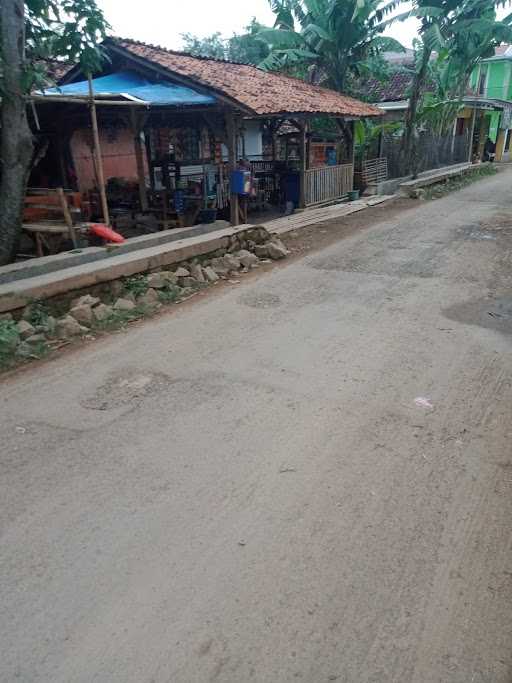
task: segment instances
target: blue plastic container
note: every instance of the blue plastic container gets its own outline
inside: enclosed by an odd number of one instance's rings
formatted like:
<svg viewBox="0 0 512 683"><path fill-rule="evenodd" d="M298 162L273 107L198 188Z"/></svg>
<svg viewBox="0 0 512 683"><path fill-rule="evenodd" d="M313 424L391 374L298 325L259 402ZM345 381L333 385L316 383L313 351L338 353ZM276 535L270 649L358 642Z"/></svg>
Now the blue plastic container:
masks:
<svg viewBox="0 0 512 683"><path fill-rule="evenodd" d="M247 170L236 170L231 173L231 192L235 194L247 196L250 194L251 178L251 172Z"/></svg>

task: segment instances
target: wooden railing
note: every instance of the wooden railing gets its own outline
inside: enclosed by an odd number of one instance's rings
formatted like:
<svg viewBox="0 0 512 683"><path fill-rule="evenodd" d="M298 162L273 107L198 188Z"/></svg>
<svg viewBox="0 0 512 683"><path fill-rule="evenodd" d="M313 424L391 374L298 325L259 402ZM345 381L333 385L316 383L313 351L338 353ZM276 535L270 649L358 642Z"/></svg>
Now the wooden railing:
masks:
<svg viewBox="0 0 512 683"><path fill-rule="evenodd" d="M353 189L353 167L350 163L345 165L329 166L305 170L304 179L305 186L304 190L305 206L311 206L341 198Z"/></svg>
<svg viewBox="0 0 512 683"><path fill-rule="evenodd" d="M388 176L387 158L381 157L382 158L367 159L362 162L361 169L362 179L365 184L376 183L387 180Z"/></svg>

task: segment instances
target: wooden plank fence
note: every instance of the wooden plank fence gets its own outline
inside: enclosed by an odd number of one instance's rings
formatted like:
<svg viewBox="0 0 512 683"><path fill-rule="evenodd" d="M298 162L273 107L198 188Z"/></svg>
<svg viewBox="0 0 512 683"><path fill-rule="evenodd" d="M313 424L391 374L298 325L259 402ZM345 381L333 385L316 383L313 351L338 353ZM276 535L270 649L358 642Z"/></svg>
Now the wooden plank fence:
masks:
<svg viewBox="0 0 512 683"><path fill-rule="evenodd" d="M353 189L353 167L350 163L345 165L329 166L311 169L306 170L304 174L305 190L305 202L306 206L312 206L344 197L349 191Z"/></svg>
<svg viewBox="0 0 512 683"><path fill-rule="evenodd" d="M367 159L362 162L362 167L361 171L363 183L366 185L373 183L377 183L388 179L388 173L387 158L381 157L382 158Z"/></svg>

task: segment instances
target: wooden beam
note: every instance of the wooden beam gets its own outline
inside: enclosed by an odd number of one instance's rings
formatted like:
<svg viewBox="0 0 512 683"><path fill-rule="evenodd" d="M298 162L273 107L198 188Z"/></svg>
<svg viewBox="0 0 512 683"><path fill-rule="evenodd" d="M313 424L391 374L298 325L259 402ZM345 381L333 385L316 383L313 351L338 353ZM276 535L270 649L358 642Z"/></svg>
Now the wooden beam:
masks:
<svg viewBox="0 0 512 683"><path fill-rule="evenodd" d="M92 79L91 74L88 74L88 80L90 100L90 105L91 119L93 135L94 153L96 160L96 165L103 218L104 225L110 225L110 221L109 212L106 194L104 175L103 163L99 138L96 108L94 98Z"/></svg>
<svg viewBox="0 0 512 683"><path fill-rule="evenodd" d="M137 116L137 114L134 109L130 110L132 129L134 136L134 145L137 171L139 195L141 210L145 213L148 209L148 200L145 176L145 172L143 156L143 148L141 138L141 129L140 120Z"/></svg>
<svg viewBox="0 0 512 683"><path fill-rule="evenodd" d="M230 221L233 226L239 225L239 199L238 194L232 192L231 185L232 173L237 169L237 123L235 115L231 112L227 112L225 116L226 118L227 141L228 157L228 169L230 181Z"/></svg>
<svg viewBox="0 0 512 683"><path fill-rule="evenodd" d="M301 124L300 139L300 158L301 162L300 171L300 189L299 208L306 208L305 183L305 176L308 165L307 154L307 122L305 121Z"/></svg>
<svg viewBox="0 0 512 683"><path fill-rule="evenodd" d="M38 104L47 103L47 104L62 103L79 104L90 105L91 99L83 96L37 95L32 95L30 99L31 102L37 102ZM95 99L95 105L120 106L135 108L148 108L150 103L139 101L111 100Z"/></svg>

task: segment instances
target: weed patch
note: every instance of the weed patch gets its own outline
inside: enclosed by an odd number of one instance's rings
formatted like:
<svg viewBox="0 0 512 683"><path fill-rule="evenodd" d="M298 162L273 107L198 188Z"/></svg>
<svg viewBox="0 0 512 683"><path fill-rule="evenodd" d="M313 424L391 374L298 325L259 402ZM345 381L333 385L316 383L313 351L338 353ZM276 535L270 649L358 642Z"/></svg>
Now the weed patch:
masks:
<svg viewBox="0 0 512 683"><path fill-rule="evenodd" d="M170 283L164 288L158 291L158 298L161 303L165 304L174 303L182 297L184 290L180 287L176 285Z"/></svg>
<svg viewBox="0 0 512 683"><path fill-rule="evenodd" d="M14 359L17 345L18 345L20 336L16 323L10 320L0 320L0 367L3 368L8 367Z"/></svg>
<svg viewBox="0 0 512 683"><path fill-rule="evenodd" d="M136 275L124 279L123 282L124 289L127 293L131 293L137 298L144 295L147 291L149 287L148 283L147 276L143 275Z"/></svg>
<svg viewBox="0 0 512 683"><path fill-rule="evenodd" d="M436 184L426 188L423 191L423 198L429 200L441 198L452 192L459 190L483 178L496 175L498 171L496 167L492 165L477 167L464 175L448 179L442 183Z"/></svg>
<svg viewBox="0 0 512 683"><path fill-rule="evenodd" d="M141 318L148 314L148 307L140 304L131 310L115 310L104 320L95 324L94 329L106 331L118 329L125 327L128 323Z"/></svg>

